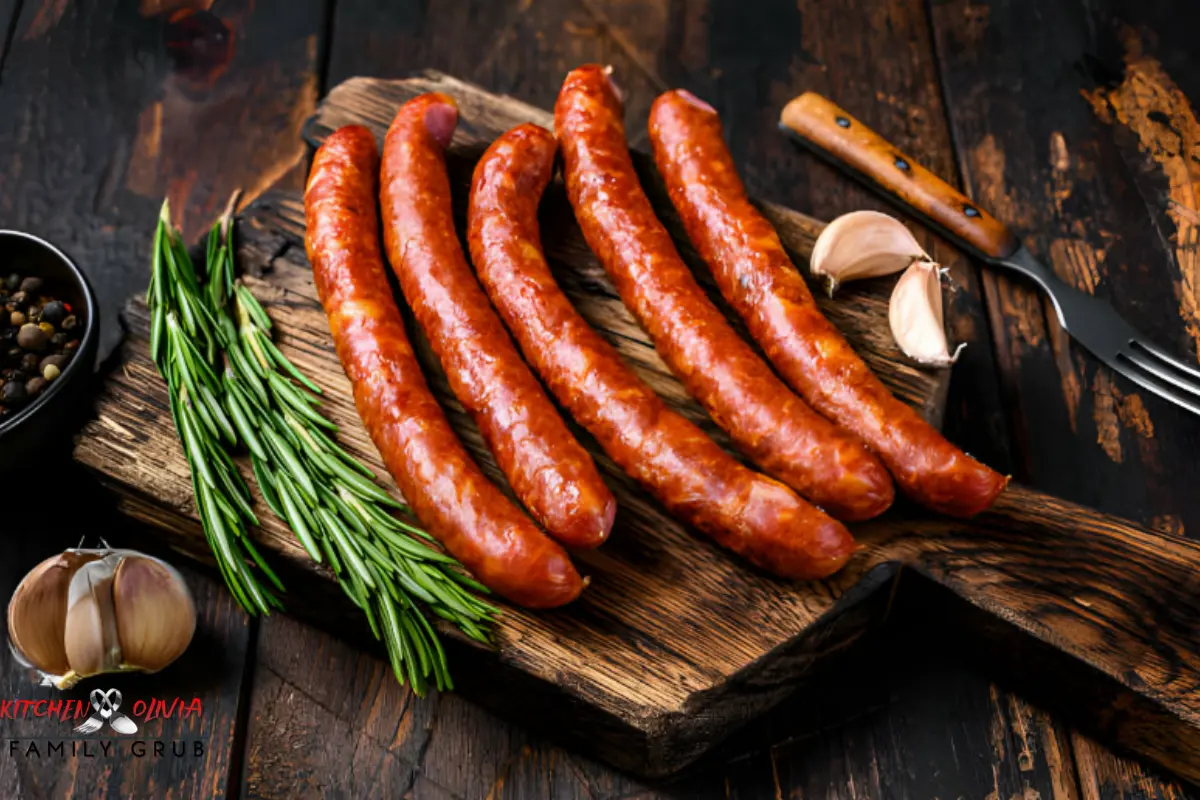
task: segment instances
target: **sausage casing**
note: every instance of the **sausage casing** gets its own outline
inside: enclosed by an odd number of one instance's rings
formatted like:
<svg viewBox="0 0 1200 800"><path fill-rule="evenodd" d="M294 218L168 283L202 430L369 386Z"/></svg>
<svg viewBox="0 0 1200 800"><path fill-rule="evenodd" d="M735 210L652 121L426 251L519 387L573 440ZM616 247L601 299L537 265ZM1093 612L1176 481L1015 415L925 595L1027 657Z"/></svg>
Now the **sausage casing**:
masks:
<svg viewBox="0 0 1200 800"><path fill-rule="evenodd" d="M541 249L537 216L538 204L552 173L556 147L553 135L534 124L521 125L496 140L476 165L468 216L470 252L482 283L527 357L558 399L597 440L616 464L646 487L671 513L768 571L791 578L821 578L837 570L856 548L843 525L802 500L789 487L740 465L686 418L670 409L658 395L633 374L610 345L586 323L554 281Z"/></svg>
<svg viewBox="0 0 1200 800"><path fill-rule="evenodd" d="M391 292L379 248L375 191L378 173L378 158L374 138L366 128L350 125L331 134L316 153L305 193L306 249L341 362L352 384L358 412L390 471L422 524L486 586L516 603L534 608L559 606L579 596L583 583L563 549L551 541L482 474L457 438L426 383Z"/></svg>
<svg viewBox="0 0 1200 800"><path fill-rule="evenodd" d="M1007 479L959 450L908 406L893 396L819 310L806 283L792 263L771 223L749 202L723 138L720 122L715 110L686 91L678 90L662 94L651 107L650 132L656 163L693 244L710 267L722 293L744 320L752 335L783 377L817 410L855 434L879 454L905 493L930 509L957 516L969 516L988 508L1006 485Z"/></svg>
<svg viewBox="0 0 1200 800"><path fill-rule="evenodd" d="M737 334L721 311L711 302L677 252L640 185L626 145L621 102L605 68L589 64L569 73L556 102L555 125L562 149L568 194L585 238L613 280L622 299L653 338L659 354L689 391L753 461L835 516L847 520L867 519L884 511L893 502L892 480L876 456L853 435L841 430L806 405Z"/></svg>
<svg viewBox="0 0 1200 800"><path fill-rule="evenodd" d="M440 92L415 97L400 108L391 125L384 145L380 193L386 251L405 297L440 361L454 393L475 421L518 498L552 536L570 547L595 547L608 536L617 505L586 450L575 439L512 342L465 259L455 229L444 152L458 119L455 101Z"/></svg>

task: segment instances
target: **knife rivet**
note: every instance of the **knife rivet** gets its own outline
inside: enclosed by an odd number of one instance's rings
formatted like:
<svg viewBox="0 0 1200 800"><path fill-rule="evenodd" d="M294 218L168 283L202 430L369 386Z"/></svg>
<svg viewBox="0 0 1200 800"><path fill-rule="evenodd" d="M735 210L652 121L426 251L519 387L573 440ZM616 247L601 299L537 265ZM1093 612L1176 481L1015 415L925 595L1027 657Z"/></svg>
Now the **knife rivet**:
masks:
<svg viewBox="0 0 1200 800"><path fill-rule="evenodd" d="M838 126L845 128L850 128L850 120L843 116L838 116L835 120Z"/></svg>
<svg viewBox="0 0 1200 800"><path fill-rule="evenodd" d="M903 171L908 171L910 167L909 163L902 157L897 156L894 163L896 167Z"/></svg>
<svg viewBox="0 0 1200 800"><path fill-rule="evenodd" d="M966 216L974 218L980 216L980 212L972 206L966 205L963 209Z"/></svg>

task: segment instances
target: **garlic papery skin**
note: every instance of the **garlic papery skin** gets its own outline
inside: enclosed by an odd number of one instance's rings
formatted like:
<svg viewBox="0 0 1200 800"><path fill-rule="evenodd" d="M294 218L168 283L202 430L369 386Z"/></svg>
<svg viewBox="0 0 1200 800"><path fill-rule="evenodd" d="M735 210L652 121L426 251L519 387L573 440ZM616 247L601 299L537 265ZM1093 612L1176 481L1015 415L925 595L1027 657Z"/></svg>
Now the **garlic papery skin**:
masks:
<svg viewBox="0 0 1200 800"><path fill-rule="evenodd" d="M74 575L80 567L101 557L98 552L70 550L43 561L28 573L15 590L8 607L7 620L11 648L23 663L52 675L63 675L71 669L64 647L64 638L69 586Z"/></svg>
<svg viewBox="0 0 1200 800"><path fill-rule="evenodd" d="M949 366L955 362L965 344L960 344L951 354L945 333L941 279L943 273L938 264L928 260L920 260L911 264L898 281L891 296L889 306L889 322L894 339L904 354L921 364L940 367Z"/></svg>
<svg viewBox="0 0 1200 800"><path fill-rule="evenodd" d="M118 640L112 588L114 572L123 559L115 553L85 565L76 572L69 587L68 606L64 635L64 643L71 670L82 677L117 671L123 662L121 644Z"/></svg>
<svg viewBox="0 0 1200 800"><path fill-rule="evenodd" d="M196 627L196 612L193 600L182 578L174 568L162 561L150 558L123 559L115 571L112 588L113 606L115 611L117 635L125 663L147 672L155 672L164 668L181 656L191 642Z"/></svg>
<svg viewBox="0 0 1200 800"><path fill-rule="evenodd" d="M181 576L167 563L134 551L105 549L101 550L69 550L36 566L18 586L8 607L8 626L12 648L22 662L40 671L44 683L64 689L91 675L125 671L156 672L183 654L194 635L196 617L194 601Z"/></svg>
<svg viewBox="0 0 1200 800"><path fill-rule="evenodd" d="M838 284L851 280L890 275L903 270L916 260L929 260L929 257L906 226L898 220L881 212L861 210L839 216L828 225L817 238L810 259L810 268L813 274L826 278L828 292L831 297Z"/></svg>

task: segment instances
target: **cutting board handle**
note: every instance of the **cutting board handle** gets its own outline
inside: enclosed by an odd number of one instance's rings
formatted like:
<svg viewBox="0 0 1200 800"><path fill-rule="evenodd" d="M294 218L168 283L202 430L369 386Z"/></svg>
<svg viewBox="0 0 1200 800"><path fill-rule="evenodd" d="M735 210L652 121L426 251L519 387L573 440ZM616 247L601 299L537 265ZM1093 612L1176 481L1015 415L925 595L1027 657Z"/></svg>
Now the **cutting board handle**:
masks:
<svg viewBox="0 0 1200 800"><path fill-rule="evenodd" d="M1148 529L1020 486L1011 486L990 511L970 521L920 519L906 522L917 535L895 539L884 547L915 548L896 557L966 601L960 615L972 628L985 627L990 635L965 637L983 642L989 662L1004 669L1004 661L1014 662L1010 673L1034 680L1033 688L1053 706L1068 705L1074 718L1110 741L1135 748L1183 777L1200 782L1200 603L1200 546L1188 540Z"/></svg>
<svg viewBox="0 0 1200 800"><path fill-rule="evenodd" d="M784 131L822 157L930 221L958 243L974 249L985 256L998 259L1011 255L1018 247L1018 241L1005 225L937 176L903 153L878 134L823 96L810 91L793 99L782 110L780 124Z"/></svg>

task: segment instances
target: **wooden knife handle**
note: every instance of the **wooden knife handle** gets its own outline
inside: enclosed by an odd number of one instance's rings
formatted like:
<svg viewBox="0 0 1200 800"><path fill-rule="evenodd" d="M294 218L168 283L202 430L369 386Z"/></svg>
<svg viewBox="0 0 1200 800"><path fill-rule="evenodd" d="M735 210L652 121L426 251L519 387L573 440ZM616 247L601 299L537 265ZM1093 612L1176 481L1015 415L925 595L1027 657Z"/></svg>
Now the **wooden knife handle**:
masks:
<svg viewBox="0 0 1200 800"><path fill-rule="evenodd" d="M781 126L836 165L850 170L858 177L929 219L953 238L991 258L1004 258L1016 250L1019 242L1009 229L958 191L900 151L865 125L819 94L808 92L790 101L781 112Z"/></svg>

